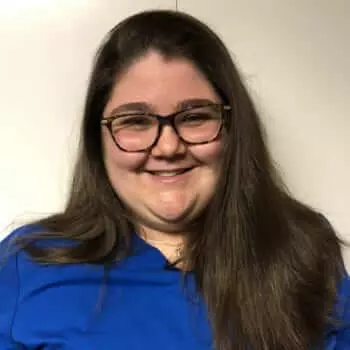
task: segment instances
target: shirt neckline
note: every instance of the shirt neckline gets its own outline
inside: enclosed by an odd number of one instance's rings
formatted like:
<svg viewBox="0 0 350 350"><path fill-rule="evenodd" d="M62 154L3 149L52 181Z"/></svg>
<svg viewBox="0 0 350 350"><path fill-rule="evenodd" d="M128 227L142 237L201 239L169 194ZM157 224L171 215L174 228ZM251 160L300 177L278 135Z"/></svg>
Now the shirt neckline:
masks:
<svg viewBox="0 0 350 350"><path fill-rule="evenodd" d="M132 252L133 256L141 256L141 255L145 258L145 262L147 262L147 266L149 264L153 266L161 267L165 270L180 272L182 271L179 268L172 266L168 259L164 255L159 249L153 246L141 237L134 231L133 231L131 243L132 247Z"/></svg>

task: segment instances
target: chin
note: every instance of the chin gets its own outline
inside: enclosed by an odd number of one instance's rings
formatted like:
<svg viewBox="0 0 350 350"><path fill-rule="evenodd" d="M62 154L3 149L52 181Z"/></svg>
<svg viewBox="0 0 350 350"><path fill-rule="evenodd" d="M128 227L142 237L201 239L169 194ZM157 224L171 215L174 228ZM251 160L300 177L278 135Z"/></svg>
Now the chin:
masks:
<svg viewBox="0 0 350 350"><path fill-rule="evenodd" d="M165 224L172 226L186 225L193 220L196 216L197 208L196 201L191 202L193 203L189 203L184 207L180 207L176 208L172 207L166 208L165 206L162 208L158 208L150 211L151 216L156 220Z"/></svg>
<svg viewBox="0 0 350 350"><path fill-rule="evenodd" d="M184 233L188 228L188 227L192 221L192 219L186 215L182 214L176 215L162 215L159 213L151 216L147 215L146 217L139 217L138 221L142 224L140 225L147 227L152 230L160 232L176 234Z"/></svg>

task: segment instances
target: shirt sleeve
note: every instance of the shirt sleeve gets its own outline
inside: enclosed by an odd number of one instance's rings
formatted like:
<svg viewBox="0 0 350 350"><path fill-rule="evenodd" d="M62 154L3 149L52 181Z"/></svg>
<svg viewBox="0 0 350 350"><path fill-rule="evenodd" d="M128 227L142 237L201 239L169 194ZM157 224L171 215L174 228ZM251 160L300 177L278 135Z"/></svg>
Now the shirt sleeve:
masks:
<svg viewBox="0 0 350 350"><path fill-rule="evenodd" d="M14 319L16 313L19 290L19 281L17 265L17 254L14 252L11 253L8 248L9 244L9 240L7 239L0 243L0 350L11 350L18 349L19 345L15 343L12 337L12 327Z"/></svg>

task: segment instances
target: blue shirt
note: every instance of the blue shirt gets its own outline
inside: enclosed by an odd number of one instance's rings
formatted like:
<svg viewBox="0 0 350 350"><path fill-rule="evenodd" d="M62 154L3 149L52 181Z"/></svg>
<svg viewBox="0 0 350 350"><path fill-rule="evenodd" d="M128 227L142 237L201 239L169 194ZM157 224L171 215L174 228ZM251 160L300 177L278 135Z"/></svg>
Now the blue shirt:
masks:
<svg viewBox="0 0 350 350"><path fill-rule="evenodd" d="M54 265L40 265L32 262L25 252L21 251L11 256L0 268L0 350L15 349L74 350L106 350L110 349L123 350L151 349L156 350L212 350L212 337L204 301L198 296L192 274L183 282L181 272L175 269L164 269L167 260L159 251L134 234L133 239L133 254L111 269L106 284L103 285L104 270L103 266L88 264ZM340 286L337 307L340 316L344 322L339 328L328 331L325 337L325 350L350 350L350 303L347 299L350 295L350 280L347 276ZM30 232L34 229L28 226L14 232L11 236Z"/></svg>

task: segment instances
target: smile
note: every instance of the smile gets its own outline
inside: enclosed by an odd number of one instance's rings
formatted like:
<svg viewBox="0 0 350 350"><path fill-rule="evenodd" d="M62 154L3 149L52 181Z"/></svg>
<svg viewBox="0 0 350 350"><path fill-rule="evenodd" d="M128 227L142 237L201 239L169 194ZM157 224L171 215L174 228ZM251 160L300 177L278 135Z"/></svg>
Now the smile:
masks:
<svg viewBox="0 0 350 350"><path fill-rule="evenodd" d="M152 175L160 176L165 177L169 177L176 176L182 174L183 174L189 171L194 168L184 168L186 169L168 170L146 171Z"/></svg>
<svg viewBox="0 0 350 350"><path fill-rule="evenodd" d="M149 174L151 179L157 183L172 184L179 183L183 183L189 180L191 172L195 167L188 167L190 168L185 168L169 170L147 170L146 173Z"/></svg>

